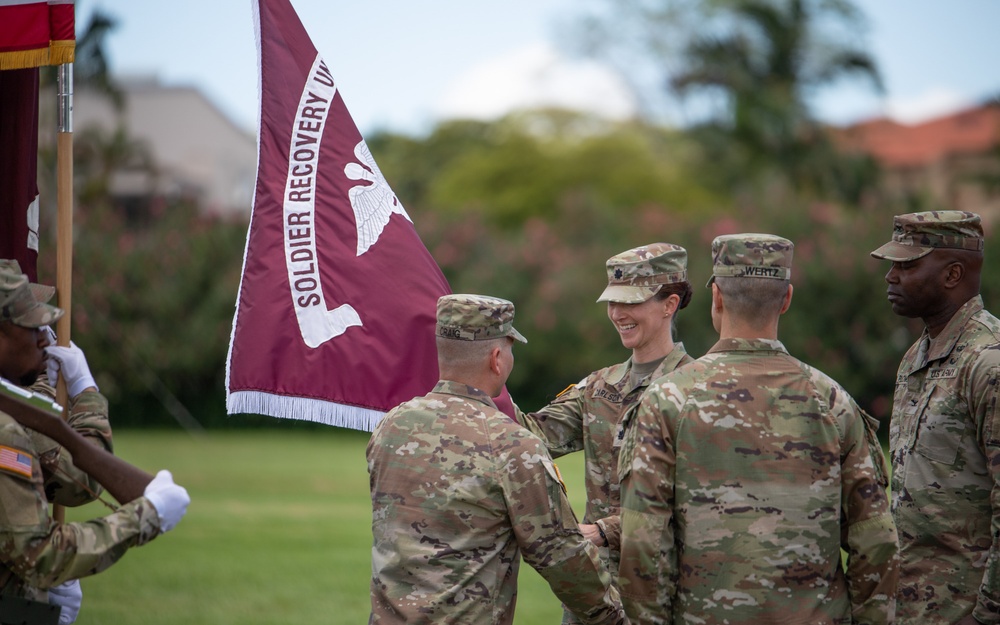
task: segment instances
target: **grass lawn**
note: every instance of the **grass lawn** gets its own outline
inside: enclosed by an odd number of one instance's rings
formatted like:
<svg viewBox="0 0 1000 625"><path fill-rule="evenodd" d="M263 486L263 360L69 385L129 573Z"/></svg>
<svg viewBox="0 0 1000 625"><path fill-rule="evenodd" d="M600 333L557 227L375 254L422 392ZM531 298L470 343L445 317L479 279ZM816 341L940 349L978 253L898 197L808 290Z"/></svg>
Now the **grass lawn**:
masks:
<svg viewBox="0 0 1000 625"><path fill-rule="evenodd" d="M187 515L176 529L145 546L134 549L106 572L82 580L84 599L78 625L287 625L367 623L369 609L370 547L370 502L364 449L369 435L340 429L304 430L278 423L272 431L216 431L196 437L183 433L122 431L115 434L116 454L151 472L168 467L193 498ZM559 623L562 609L542 579L522 562L515 622L519 625ZM584 498L582 453L558 460L575 509L582 515ZM81 508L67 510L67 521L85 520L109 513L101 503Z"/></svg>

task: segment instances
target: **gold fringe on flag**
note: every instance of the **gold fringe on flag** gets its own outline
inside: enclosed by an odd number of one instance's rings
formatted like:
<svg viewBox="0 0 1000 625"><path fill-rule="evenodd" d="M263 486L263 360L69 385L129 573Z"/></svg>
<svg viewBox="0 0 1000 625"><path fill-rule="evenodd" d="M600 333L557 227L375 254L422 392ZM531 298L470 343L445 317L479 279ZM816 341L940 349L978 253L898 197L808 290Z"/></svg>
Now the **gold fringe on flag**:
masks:
<svg viewBox="0 0 1000 625"><path fill-rule="evenodd" d="M50 57L48 61L48 65L60 65L66 63L70 63L74 62L75 56L75 40L54 40L50 42Z"/></svg>
<svg viewBox="0 0 1000 625"><path fill-rule="evenodd" d="M49 64L50 53L48 48L41 48L31 50L0 52L0 70L9 70L31 68Z"/></svg>
<svg viewBox="0 0 1000 625"><path fill-rule="evenodd" d="M52 40L48 48L5 52L0 52L0 70L24 69L49 65L58 65L75 62L75 40Z"/></svg>

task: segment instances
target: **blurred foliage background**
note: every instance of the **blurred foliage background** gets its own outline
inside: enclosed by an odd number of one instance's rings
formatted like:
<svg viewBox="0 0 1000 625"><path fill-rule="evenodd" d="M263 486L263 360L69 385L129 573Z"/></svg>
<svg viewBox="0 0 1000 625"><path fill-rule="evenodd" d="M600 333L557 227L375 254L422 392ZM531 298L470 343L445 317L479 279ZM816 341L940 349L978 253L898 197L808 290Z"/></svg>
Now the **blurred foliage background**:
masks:
<svg viewBox="0 0 1000 625"><path fill-rule="evenodd" d="M645 104L645 114L621 123L563 110L522 111L492 122L448 119L421 137L384 132L366 137L376 159L455 292L480 292L511 299L517 306L517 326L530 342L519 347L508 389L521 408L537 409L568 384L628 356L597 298L607 280L603 263L612 254L652 241L668 241L688 248L695 297L678 319L678 337L696 357L715 343L705 283L710 275L709 245L716 235L744 231L775 233L795 241L794 302L779 331L790 352L838 379L876 418L888 419L896 363L921 328L919 321L895 318L885 300L883 276L888 267L867 254L890 236L893 213L944 208L924 194L891 192L873 159L839 150L833 131L816 120L809 103L817 89L851 78L881 89L877 63L859 37L865 19L859 7L845 0L609 0L579 20L579 48L618 67ZM110 133L80 134L76 140L76 215L73 338L84 349L118 426L244 427L276 423L264 417L225 417L225 364L248 222L206 218L192 199L154 199L141 212L110 199L109 181L117 170L142 168L155 176L156 162L121 129ZM98 13L82 35L77 77L120 101L101 51L101 36L115 26L113 17ZM54 151L41 146L42 250L54 250ZM658 123L657 101L706 102L705 114L681 129ZM1000 291L1000 273L986 271L982 290L989 308ZM55 255L41 254L39 276L55 276Z"/></svg>

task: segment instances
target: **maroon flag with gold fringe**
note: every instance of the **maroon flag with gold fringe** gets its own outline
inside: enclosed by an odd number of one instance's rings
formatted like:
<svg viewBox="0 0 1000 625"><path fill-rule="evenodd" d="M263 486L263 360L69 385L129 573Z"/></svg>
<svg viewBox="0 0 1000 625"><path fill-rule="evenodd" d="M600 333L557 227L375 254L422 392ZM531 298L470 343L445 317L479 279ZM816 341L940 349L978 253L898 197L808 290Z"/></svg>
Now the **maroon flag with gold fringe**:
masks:
<svg viewBox="0 0 1000 625"><path fill-rule="evenodd" d="M428 392L438 379L434 326L437 297L450 292L446 279L416 233L409 215L386 181L348 111L332 72L315 48L288 0L257 0L254 4L258 38L260 105L257 181L227 364L227 413L252 413L317 422L370 431L385 412L397 404Z"/></svg>
<svg viewBox="0 0 1000 625"><path fill-rule="evenodd" d="M31 1L21 0L0 0L0 258L16 259L25 273L33 280L37 279L39 211L37 172L39 90L39 66L73 62L75 47L74 24L74 5L72 0Z"/></svg>
<svg viewBox="0 0 1000 625"><path fill-rule="evenodd" d="M75 16L73 0L0 0L0 70L21 69L73 62L75 49Z"/></svg>

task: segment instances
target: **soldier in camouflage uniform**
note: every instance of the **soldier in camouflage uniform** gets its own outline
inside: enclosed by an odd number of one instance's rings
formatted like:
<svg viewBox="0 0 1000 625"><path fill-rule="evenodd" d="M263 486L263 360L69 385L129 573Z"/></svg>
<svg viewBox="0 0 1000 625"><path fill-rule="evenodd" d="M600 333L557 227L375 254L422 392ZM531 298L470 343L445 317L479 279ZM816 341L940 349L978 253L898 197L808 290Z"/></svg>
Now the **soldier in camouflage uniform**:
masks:
<svg viewBox="0 0 1000 625"><path fill-rule="evenodd" d="M526 341L513 327L514 307L509 301L475 295L447 295L438 300L436 331L440 380L431 392L393 408L376 427L367 449L373 510L373 538L370 624L406 623L505 624L513 623L518 569L521 556L546 579L557 596L585 623L625 623L624 613L594 545L581 535L556 468L541 441L498 410L491 398L499 394L513 366L512 341Z"/></svg>
<svg viewBox="0 0 1000 625"><path fill-rule="evenodd" d="M620 491L618 479L618 453L621 442L621 419L628 409L637 402L649 381L692 361L681 343L674 343L673 330L677 312L690 302L692 291L686 276L687 254L684 248L666 243L655 243L621 252L606 261L608 284L597 301L607 302L609 319L617 330L624 346L632 350L632 356L624 362L594 372L564 391L550 404L535 412L526 414L516 409L516 419L542 439L553 457L584 450L587 502L581 531L602 549L602 557L613 577L617 577L620 542ZM565 610L563 624L576 623L571 611Z"/></svg>
<svg viewBox="0 0 1000 625"><path fill-rule="evenodd" d="M176 505L157 495L136 499L109 516L85 523L58 524L49 516L48 503L79 505L96 497L99 483L72 465L72 458L57 442L37 431L21 426L12 416L0 411L0 532L0 594L10 610L14 604L32 609L32 602L51 602L78 610L81 596L77 579L104 570L122 556L128 547L145 543L166 529L161 514ZM45 303L53 293L45 287L31 284L13 262L0 263L0 376L16 384L31 388L47 365L44 350L49 340L39 329L56 321L64 312ZM69 425L75 433L96 447L110 452L111 442L106 400L96 391L80 351L74 346L55 353L65 373L70 362L76 365L75 374L64 373L70 392ZM170 481L169 491L175 496L184 490Z"/></svg>
<svg viewBox="0 0 1000 625"><path fill-rule="evenodd" d="M892 510L900 534L901 568L898 601L898 622L910 624L1000 623L1000 379L1000 320L985 310L979 291L984 242L980 216L968 212L942 211L905 214L894 217L892 240L871 253L874 257L893 261L886 278L888 299L895 314L924 320L925 328L920 338L903 357L896 378L890 434L892 469Z"/></svg>
<svg viewBox="0 0 1000 625"><path fill-rule="evenodd" d="M46 496L49 501L62 506L73 507L83 505L95 500L102 493L102 487L95 479L77 468L70 457L54 441L33 430L27 430L38 453L43 475ZM78 393L69 403L68 420L75 430L96 445L113 453L112 431L107 412L107 401L98 393ZM55 388L48 378L46 370L37 375L36 381L26 388L30 391L54 400L56 396ZM49 302L55 294L54 287L29 282L29 290L36 301L43 304ZM0 271L20 275L22 271L17 260L0 259ZM54 336L47 325L42 327L44 348L55 346Z"/></svg>
<svg viewBox="0 0 1000 625"><path fill-rule="evenodd" d="M822 625L892 623L897 576L897 542L886 493L884 459L855 402L832 378L790 356L777 337L778 318L790 307L792 242L772 235L746 234L717 237L713 242L712 320L721 338L704 357L651 383L636 409L621 450L623 538L619 580L623 604L632 623L687 623L745 625L771 623ZM846 570L842 562L841 549L847 552Z"/></svg>

